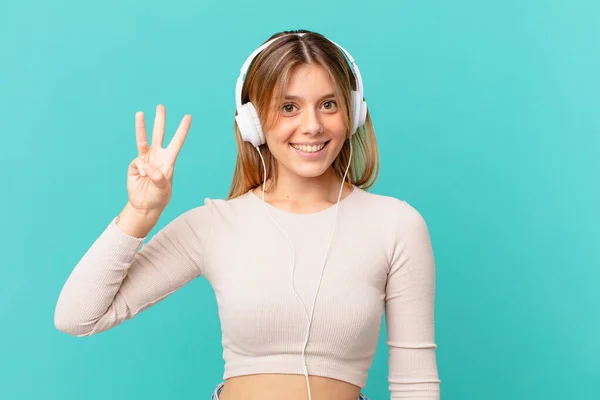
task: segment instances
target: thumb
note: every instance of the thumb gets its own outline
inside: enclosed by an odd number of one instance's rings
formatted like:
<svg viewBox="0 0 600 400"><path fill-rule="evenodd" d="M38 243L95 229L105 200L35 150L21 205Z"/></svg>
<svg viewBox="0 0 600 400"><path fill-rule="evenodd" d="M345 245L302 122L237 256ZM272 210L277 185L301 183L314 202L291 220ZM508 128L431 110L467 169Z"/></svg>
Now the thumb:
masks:
<svg viewBox="0 0 600 400"><path fill-rule="evenodd" d="M168 182L166 178L161 171L150 164L146 163L143 167L151 181L158 187L161 188L168 186Z"/></svg>

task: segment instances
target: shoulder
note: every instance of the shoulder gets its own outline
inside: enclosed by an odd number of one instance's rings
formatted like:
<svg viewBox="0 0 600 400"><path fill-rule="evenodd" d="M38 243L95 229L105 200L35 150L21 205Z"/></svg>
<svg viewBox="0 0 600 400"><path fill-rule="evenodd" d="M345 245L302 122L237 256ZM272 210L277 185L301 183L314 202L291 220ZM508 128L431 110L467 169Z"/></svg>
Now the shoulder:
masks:
<svg viewBox="0 0 600 400"><path fill-rule="evenodd" d="M362 210L379 217L383 218L390 223L419 224L424 222L424 218L420 211L406 200L388 195L374 193L358 188L359 191L356 197L356 203Z"/></svg>
<svg viewBox="0 0 600 400"><path fill-rule="evenodd" d="M427 223L421 211L404 199L382 194L376 194L360 189L356 197L356 208L353 210L355 214L359 213L367 231L379 237L381 242L385 244L388 249L397 249L398 246L402 247L409 243L428 243L430 239L429 231Z"/></svg>
<svg viewBox="0 0 600 400"><path fill-rule="evenodd" d="M201 221L206 221L207 217L209 219L235 217L243 214L250 209L253 205L252 199L250 197L251 193L243 194L245 195L230 199L226 199L205 197L202 205L198 205L182 213L179 217L191 223Z"/></svg>
<svg viewBox="0 0 600 400"><path fill-rule="evenodd" d="M425 219L419 210L407 201L403 199L387 195L370 193L361 189L357 194L353 213L361 215L357 219L362 225L369 243L383 247L390 266L398 264L398 260L408 257L412 258L419 257L424 254L429 254L431 247L429 232Z"/></svg>

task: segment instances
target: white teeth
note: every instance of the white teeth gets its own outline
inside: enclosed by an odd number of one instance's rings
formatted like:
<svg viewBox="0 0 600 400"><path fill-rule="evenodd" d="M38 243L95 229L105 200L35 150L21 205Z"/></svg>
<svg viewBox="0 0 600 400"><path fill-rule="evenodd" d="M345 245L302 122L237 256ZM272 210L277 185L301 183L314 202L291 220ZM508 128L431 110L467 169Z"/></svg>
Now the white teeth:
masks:
<svg viewBox="0 0 600 400"><path fill-rule="evenodd" d="M307 145L303 145L291 144L291 146L298 150L309 153L311 153L319 151L325 146L325 143L321 143L323 144L309 146Z"/></svg>

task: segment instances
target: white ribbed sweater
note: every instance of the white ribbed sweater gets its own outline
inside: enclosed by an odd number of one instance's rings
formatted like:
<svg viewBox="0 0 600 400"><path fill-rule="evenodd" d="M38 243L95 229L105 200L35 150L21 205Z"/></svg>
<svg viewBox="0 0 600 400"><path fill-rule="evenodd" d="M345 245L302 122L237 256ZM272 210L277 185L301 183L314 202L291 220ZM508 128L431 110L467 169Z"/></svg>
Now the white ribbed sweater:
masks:
<svg viewBox="0 0 600 400"><path fill-rule="evenodd" d="M60 293L55 312L55 326L61 331L78 336L87 336L110 329L163 299L196 277L204 276L215 290L221 324L225 366L223 378L256 373L304 373L301 357L307 326L304 310L295 296L291 282L292 263L289 241L266 214L262 200L251 191L242 196L229 200L209 200L174 219L142 246L145 239L128 236L112 220L75 267ZM428 228L420 213L405 201L370 193L355 186L353 192L340 202L338 220L315 306L309 341L305 353L309 374L335 378L364 388L376 348L382 317L385 311L389 356L389 387L392 399L436 399L440 397L434 335L435 264ZM295 246L296 264L294 278L295 289L310 313L335 216L335 206L313 214L293 214L267 204L270 213L288 234Z"/></svg>

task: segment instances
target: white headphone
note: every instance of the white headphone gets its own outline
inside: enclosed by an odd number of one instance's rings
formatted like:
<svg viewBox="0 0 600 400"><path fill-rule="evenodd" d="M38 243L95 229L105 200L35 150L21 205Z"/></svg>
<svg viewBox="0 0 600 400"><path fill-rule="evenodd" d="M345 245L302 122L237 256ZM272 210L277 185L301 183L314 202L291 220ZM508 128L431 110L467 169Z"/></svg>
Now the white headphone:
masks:
<svg viewBox="0 0 600 400"><path fill-rule="evenodd" d="M306 347L308 343L317 296L321 285L323 274L337 224L337 217L344 183L350 167L352 158L352 140L349 141L350 149L349 160L343 177L338 196L336 207L334 225L331 233L318 284L310 314L295 289L293 280L295 267L295 253L293 244L289 236L270 213L268 209L264 198L266 182L266 168L264 159L259 149L260 145L266 143L261 124L254 106L250 101L241 105L241 92L246 72L251 62L258 53L280 37L267 42L254 51L248 58L242 67L236 86L236 105L238 114L235 118L243 140L251 143L257 151L262 162L263 170L263 179L262 200L266 213L287 238L290 244L292 252L292 287L297 298L303 307L308 324L302 352L303 370L308 388L308 399L312 399L305 356ZM367 106L363 98L363 89L361 75L351 55L343 48L330 40L333 43L345 53L352 66L357 83L357 91L352 91L352 106L353 126L351 132L351 137L366 121ZM305 33L295 33L295 35L301 36Z"/></svg>
<svg viewBox="0 0 600 400"><path fill-rule="evenodd" d="M237 112L235 119L243 140L249 142L255 147L259 146L266 143L261 124L256 109L253 104L249 102L242 104L241 94L246 73L252 61L258 54L276 40L289 35L282 35L265 43L255 50L247 59L242 66L237 82L235 96ZM357 90L351 92L352 111L353 123L351 134L352 136L358 128L364 125L366 119L367 109L367 105L364 99L363 83L359 69L351 55L342 47L333 41L329 39L328 40L337 46L346 56L353 70L356 81ZM302 36L306 33L295 33L293 35Z"/></svg>

